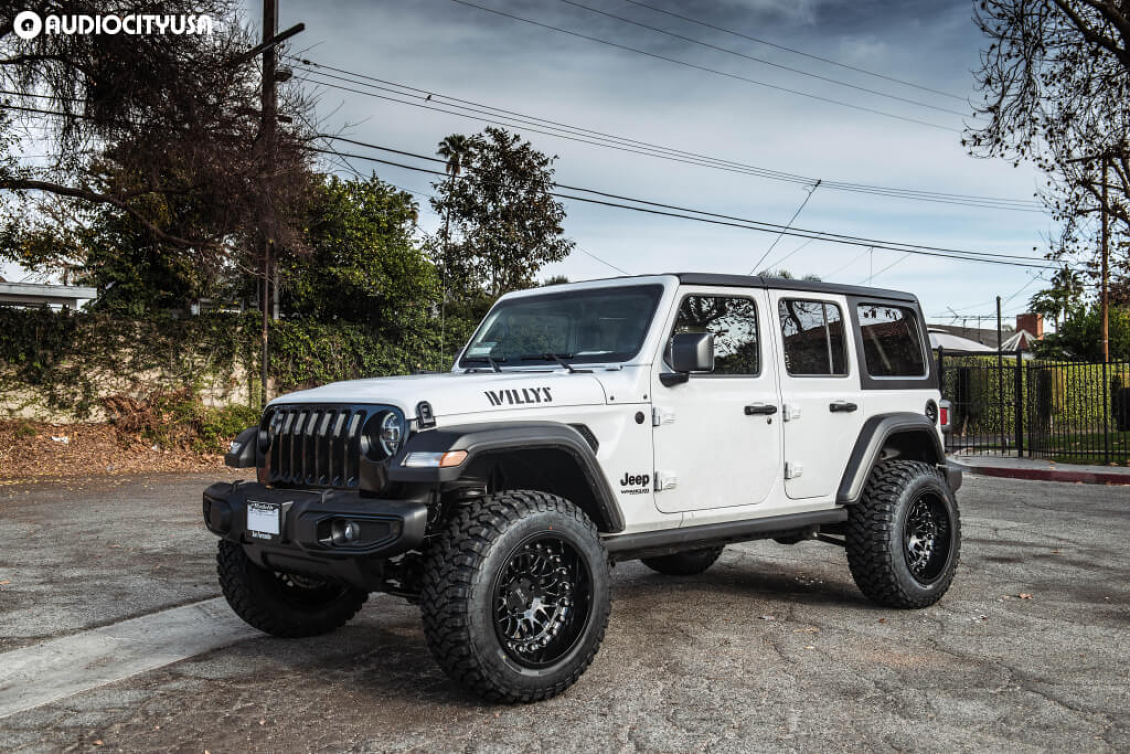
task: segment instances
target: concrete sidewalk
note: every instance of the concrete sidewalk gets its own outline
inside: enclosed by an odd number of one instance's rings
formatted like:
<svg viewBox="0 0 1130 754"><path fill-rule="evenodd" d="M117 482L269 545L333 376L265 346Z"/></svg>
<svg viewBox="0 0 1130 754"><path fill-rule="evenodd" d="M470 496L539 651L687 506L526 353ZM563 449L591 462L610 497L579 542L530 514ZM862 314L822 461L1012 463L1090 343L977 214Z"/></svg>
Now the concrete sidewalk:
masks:
<svg viewBox="0 0 1130 754"><path fill-rule="evenodd" d="M1044 459L970 455L949 455L949 462L967 473L1006 478L1107 485L1130 485L1130 468L1113 466L1063 464Z"/></svg>

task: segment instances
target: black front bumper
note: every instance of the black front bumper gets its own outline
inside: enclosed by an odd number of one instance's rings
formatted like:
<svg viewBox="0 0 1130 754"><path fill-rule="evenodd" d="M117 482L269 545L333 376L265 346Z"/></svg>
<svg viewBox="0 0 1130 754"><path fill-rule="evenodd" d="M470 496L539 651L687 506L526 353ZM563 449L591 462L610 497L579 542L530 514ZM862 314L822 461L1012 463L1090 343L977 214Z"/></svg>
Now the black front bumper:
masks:
<svg viewBox="0 0 1130 754"><path fill-rule="evenodd" d="M257 483L221 483L212 484L203 492L203 518L208 529L217 536L242 545L254 563L271 570L315 576L370 589L379 580L383 561L420 546L424 539L428 513L426 503L362 497L359 493L343 490L306 490L272 489ZM277 533L271 530L275 526L258 524L257 528L269 531L254 531L248 527L248 503L272 517L277 513ZM332 534L335 523L352 522L358 535L353 542L334 541Z"/></svg>

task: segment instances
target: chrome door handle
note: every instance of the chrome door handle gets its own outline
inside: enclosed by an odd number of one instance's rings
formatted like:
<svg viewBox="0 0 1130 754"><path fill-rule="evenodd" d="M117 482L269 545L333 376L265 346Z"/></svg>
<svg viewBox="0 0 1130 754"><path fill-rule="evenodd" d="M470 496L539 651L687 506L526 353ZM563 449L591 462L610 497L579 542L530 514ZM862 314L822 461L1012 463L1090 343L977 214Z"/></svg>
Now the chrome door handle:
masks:
<svg viewBox="0 0 1130 754"><path fill-rule="evenodd" d="M745 415L771 415L777 413L778 407L772 404L763 404L759 403L745 406L744 411Z"/></svg>
<svg viewBox="0 0 1130 754"><path fill-rule="evenodd" d="M830 404L828 409L832 412L855 412L858 408L857 404L845 401L838 401Z"/></svg>

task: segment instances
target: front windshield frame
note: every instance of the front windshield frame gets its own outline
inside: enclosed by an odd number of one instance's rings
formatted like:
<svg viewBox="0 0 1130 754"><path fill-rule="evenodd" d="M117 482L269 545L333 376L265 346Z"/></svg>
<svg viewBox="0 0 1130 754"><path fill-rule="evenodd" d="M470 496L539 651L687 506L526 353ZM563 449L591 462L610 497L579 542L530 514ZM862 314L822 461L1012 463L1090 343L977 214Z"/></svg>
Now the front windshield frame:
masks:
<svg viewBox="0 0 1130 754"><path fill-rule="evenodd" d="M575 299L581 296L612 296L629 292L650 294L652 299L646 312L637 343L629 350L572 353L566 360L572 365L604 364L629 362L637 358L645 346L666 288L660 283L641 283L628 285L585 288L563 291L553 291L516 297L500 301L486 315L460 353L455 368L460 369L492 370L492 366L485 357L489 354L473 353L474 349L502 314L508 309L530 304L556 300ZM495 362L501 369L543 368L548 366L557 369L561 367L555 359L511 359Z"/></svg>

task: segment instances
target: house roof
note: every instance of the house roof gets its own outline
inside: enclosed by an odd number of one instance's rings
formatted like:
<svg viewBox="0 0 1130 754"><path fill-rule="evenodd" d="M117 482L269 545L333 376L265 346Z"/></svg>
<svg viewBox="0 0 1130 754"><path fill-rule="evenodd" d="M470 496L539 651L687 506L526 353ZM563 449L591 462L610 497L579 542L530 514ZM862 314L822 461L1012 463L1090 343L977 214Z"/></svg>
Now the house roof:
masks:
<svg viewBox="0 0 1130 754"><path fill-rule="evenodd" d="M98 293L96 288L90 287L49 284L0 282L0 304L7 304L21 306L59 305L68 306L76 306L79 301L96 298Z"/></svg>
<svg viewBox="0 0 1130 754"><path fill-rule="evenodd" d="M935 324L931 323L927 325L929 331L946 333L986 346L995 351L998 343L997 328L982 328L970 327L954 324ZM1014 329L1009 326L1002 329L1002 335L1006 340L1014 334Z"/></svg>
<svg viewBox="0 0 1130 754"><path fill-rule="evenodd" d="M970 353L996 353L996 348L938 329L931 325L928 329L931 350L941 347L948 351Z"/></svg>

